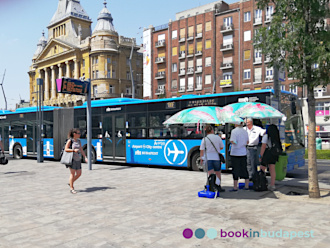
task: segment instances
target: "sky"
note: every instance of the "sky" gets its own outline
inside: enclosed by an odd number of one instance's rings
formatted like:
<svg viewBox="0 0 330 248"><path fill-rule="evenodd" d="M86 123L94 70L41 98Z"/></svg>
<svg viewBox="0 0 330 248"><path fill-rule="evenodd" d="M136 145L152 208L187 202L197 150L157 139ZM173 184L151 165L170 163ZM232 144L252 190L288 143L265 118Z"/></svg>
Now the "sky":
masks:
<svg viewBox="0 0 330 248"><path fill-rule="evenodd" d="M7 101L7 109L15 109L16 104L21 100L29 101L29 79L28 72L32 62L32 58L37 48L37 44L42 35L42 31L45 31L46 40L48 37L48 32L47 27L52 17L56 12L59 0L0 0L0 83L3 82L3 86ZM113 18L113 23L117 32L122 36L136 38L138 44L142 44L142 38L143 28L153 24L154 27L168 23L170 19L175 20L175 14L179 12L200 6L208 3L215 2L215 0L143 0L139 1L135 0L107 0L107 7L111 13ZM104 0L79 0L82 6L92 20L92 30L94 29L97 22L98 13L102 10ZM5 109L5 100L1 89L0 92L0 109ZM237 2L240 0L228 0L224 2L230 3Z"/></svg>

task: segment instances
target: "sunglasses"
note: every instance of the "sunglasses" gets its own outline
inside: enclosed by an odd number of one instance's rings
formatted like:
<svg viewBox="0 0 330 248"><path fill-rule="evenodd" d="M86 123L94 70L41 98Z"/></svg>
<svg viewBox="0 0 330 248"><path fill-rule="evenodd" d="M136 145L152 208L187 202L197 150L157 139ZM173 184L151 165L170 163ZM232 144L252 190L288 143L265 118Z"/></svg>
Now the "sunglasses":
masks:
<svg viewBox="0 0 330 248"><path fill-rule="evenodd" d="M79 135L82 133L78 132L79 133L75 133Z"/></svg>

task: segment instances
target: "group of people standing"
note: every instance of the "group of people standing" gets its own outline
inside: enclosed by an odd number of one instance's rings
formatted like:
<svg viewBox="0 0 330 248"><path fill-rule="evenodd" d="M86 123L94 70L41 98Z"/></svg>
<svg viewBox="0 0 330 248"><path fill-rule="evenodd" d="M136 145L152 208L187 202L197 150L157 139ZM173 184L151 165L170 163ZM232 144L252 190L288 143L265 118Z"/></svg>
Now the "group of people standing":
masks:
<svg viewBox="0 0 330 248"><path fill-rule="evenodd" d="M278 128L273 124L268 126L266 130L253 124L253 119L249 118L245 121L247 126L243 127L243 122L235 125L235 129L232 130L230 140L231 146L230 151L233 180L233 189L229 190L232 192L238 191L238 179L245 179L245 185L244 190L249 190L249 182L257 171L257 167L260 163L260 169L264 171L268 168L271 178L269 190L274 191L276 174L275 169L275 164L278 160L278 156L273 156L266 161L263 157L265 151L274 145L281 146ZM211 125L207 125L205 131L206 129L207 136L202 141L200 147L200 155L202 162L207 159L208 175L216 174L218 185L220 185L221 177L221 165L219 155L220 152L224 147L222 140L219 136L214 134L214 130ZM258 159L259 144L262 137L261 146L259 158Z"/></svg>

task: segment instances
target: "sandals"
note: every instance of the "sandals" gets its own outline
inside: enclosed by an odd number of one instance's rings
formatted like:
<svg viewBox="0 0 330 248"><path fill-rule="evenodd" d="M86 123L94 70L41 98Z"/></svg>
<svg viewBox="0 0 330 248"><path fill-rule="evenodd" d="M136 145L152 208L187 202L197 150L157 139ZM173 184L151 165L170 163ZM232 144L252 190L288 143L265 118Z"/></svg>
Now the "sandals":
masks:
<svg viewBox="0 0 330 248"><path fill-rule="evenodd" d="M69 191L73 194L76 194L77 192L73 189Z"/></svg>

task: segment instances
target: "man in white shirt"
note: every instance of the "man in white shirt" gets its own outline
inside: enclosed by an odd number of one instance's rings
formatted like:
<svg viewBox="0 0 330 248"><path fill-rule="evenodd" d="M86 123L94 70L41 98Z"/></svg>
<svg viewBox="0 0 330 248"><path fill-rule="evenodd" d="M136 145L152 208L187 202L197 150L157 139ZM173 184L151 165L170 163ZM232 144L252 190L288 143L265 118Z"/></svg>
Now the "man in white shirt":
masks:
<svg viewBox="0 0 330 248"><path fill-rule="evenodd" d="M232 170L234 183L234 187L231 191L237 191L238 189L238 179L240 178L245 179L245 187L244 189L248 190L249 188L249 175L247 169L247 150L246 146L249 142L249 139L247 131L243 129L243 123L240 123L235 125L236 129L232 130L230 139L231 145L231 150L230 154L231 156Z"/></svg>
<svg viewBox="0 0 330 248"><path fill-rule="evenodd" d="M250 181L252 178L253 174L257 171L258 159L258 151L259 137L264 135L266 131L266 130L263 129L257 126L253 125L253 121L252 118L248 118L246 122L246 127L243 128L248 132L249 140L249 142L247 148L247 167L249 175Z"/></svg>

